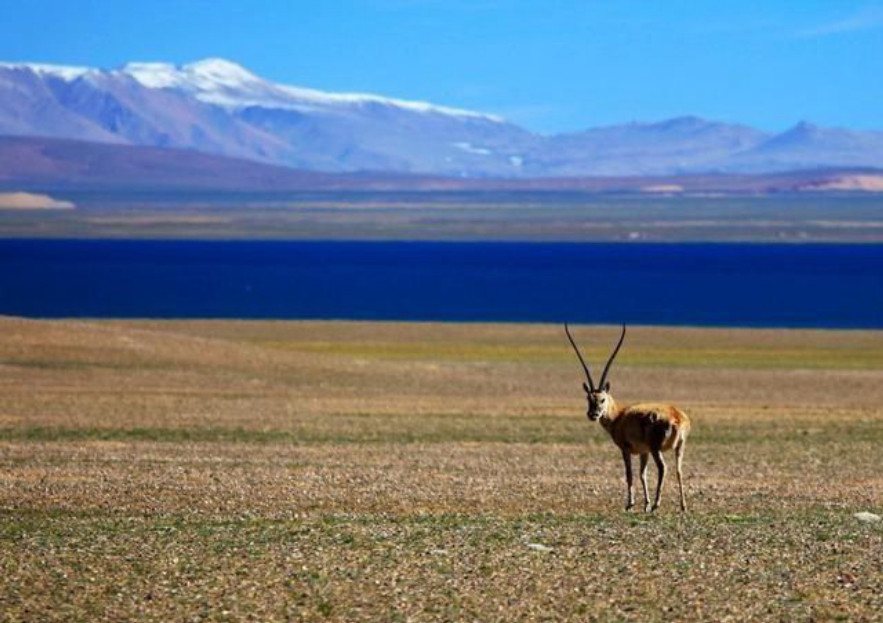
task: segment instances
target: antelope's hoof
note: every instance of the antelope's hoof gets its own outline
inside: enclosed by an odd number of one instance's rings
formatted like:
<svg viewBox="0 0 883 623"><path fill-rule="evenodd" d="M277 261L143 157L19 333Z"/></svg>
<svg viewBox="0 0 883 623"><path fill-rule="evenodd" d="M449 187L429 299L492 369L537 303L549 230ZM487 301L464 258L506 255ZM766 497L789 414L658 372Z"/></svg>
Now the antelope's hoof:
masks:
<svg viewBox="0 0 883 623"><path fill-rule="evenodd" d="M632 502L626 504L625 509L626 512L631 511L634 507L634 503L630 503Z"/></svg>

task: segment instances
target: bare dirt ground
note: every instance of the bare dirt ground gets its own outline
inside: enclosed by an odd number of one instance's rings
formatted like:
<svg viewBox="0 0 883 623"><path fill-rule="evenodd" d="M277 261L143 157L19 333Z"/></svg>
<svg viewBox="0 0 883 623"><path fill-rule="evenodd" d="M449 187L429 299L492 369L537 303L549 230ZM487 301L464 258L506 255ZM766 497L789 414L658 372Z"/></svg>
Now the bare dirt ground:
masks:
<svg viewBox="0 0 883 623"><path fill-rule="evenodd" d="M599 426L586 420L579 367L559 326L308 322L43 321L0 318L0 620L410 620L881 620L883 607L883 523L861 523L854 512L883 512L883 478L876 461L883 446L883 332L785 331L633 328L612 374L613 394L621 401L675 401L695 422L685 457L690 514L678 513L675 483L667 482L660 514L625 513L621 459ZM576 328L577 336L596 368L617 336L615 327Z"/></svg>

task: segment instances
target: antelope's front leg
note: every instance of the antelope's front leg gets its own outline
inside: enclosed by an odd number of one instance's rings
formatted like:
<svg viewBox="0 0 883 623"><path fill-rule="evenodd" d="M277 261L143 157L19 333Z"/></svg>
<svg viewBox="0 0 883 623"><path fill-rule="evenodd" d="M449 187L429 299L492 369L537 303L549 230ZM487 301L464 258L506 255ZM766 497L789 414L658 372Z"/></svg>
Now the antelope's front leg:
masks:
<svg viewBox="0 0 883 623"><path fill-rule="evenodd" d="M627 511L631 510L634 506L633 483L632 463L631 456L628 450L623 450L622 454L625 466L625 470L627 489L627 501L625 509Z"/></svg>

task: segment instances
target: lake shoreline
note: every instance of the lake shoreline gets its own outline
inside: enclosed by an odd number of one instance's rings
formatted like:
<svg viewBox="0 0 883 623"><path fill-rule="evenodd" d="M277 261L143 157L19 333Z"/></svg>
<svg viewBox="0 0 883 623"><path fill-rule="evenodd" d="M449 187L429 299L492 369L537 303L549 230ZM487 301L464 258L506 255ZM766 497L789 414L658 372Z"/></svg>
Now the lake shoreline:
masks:
<svg viewBox="0 0 883 623"><path fill-rule="evenodd" d="M239 194L227 193L70 193L58 195L77 204L74 210L33 213L20 210L0 210L0 238L111 239L381 241L648 242L883 243L883 194L716 196L676 196L552 193L515 195L504 193L372 193L364 194L340 193Z"/></svg>

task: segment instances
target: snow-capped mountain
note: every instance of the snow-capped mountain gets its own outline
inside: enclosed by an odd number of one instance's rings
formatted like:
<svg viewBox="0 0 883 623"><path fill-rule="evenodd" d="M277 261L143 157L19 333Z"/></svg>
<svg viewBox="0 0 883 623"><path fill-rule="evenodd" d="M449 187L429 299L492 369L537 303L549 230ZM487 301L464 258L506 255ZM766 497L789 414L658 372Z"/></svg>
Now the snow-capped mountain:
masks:
<svg viewBox="0 0 883 623"><path fill-rule="evenodd" d="M844 166L883 167L883 133L824 129L801 125L777 137L745 126L684 117L658 123L635 123L554 136L536 135L495 115L366 94L329 93L271 82L228 60L208 59L181 66L164 63L130 63L115 70L22 63L0 63L0 135L41 136L123 144L180 148L320 171L394 171L477 177L583 176L588 175L659 175L714 171L773 171L805 167Z"/></svg>
<svg viewBox="0 0 883 623"><path fill-rule="evenodd" d="M189 148L216 154L311 169L331 171L376 170L439 172L449 174L507 175L514 169L508 151L534 140L532 135L498 117L416 102L354 94L333 94L272 83L227 60L209 59L180 67L158 63L131 63L117 70L23 64L0 64L0 134L46 136L153 146ZM483 146L481 153L464 147L477 142Z"/></svg>
<svg viewBox="0 0 883 623"><path fill-rule="evenodd" d="M223 59L206 59L179 67L166 63L129 63L120 70L148 88L173 89L191 94L198 100L233 110L256 106L268 108L298 110L308 112L325 109L343 109L371 104L388 106L416 112L482 119L504 123L501 117L459 109L437 106L428 103L394 99L368 94L328 93L316 90L276 84L266 81L239 65Z"/></svg>

